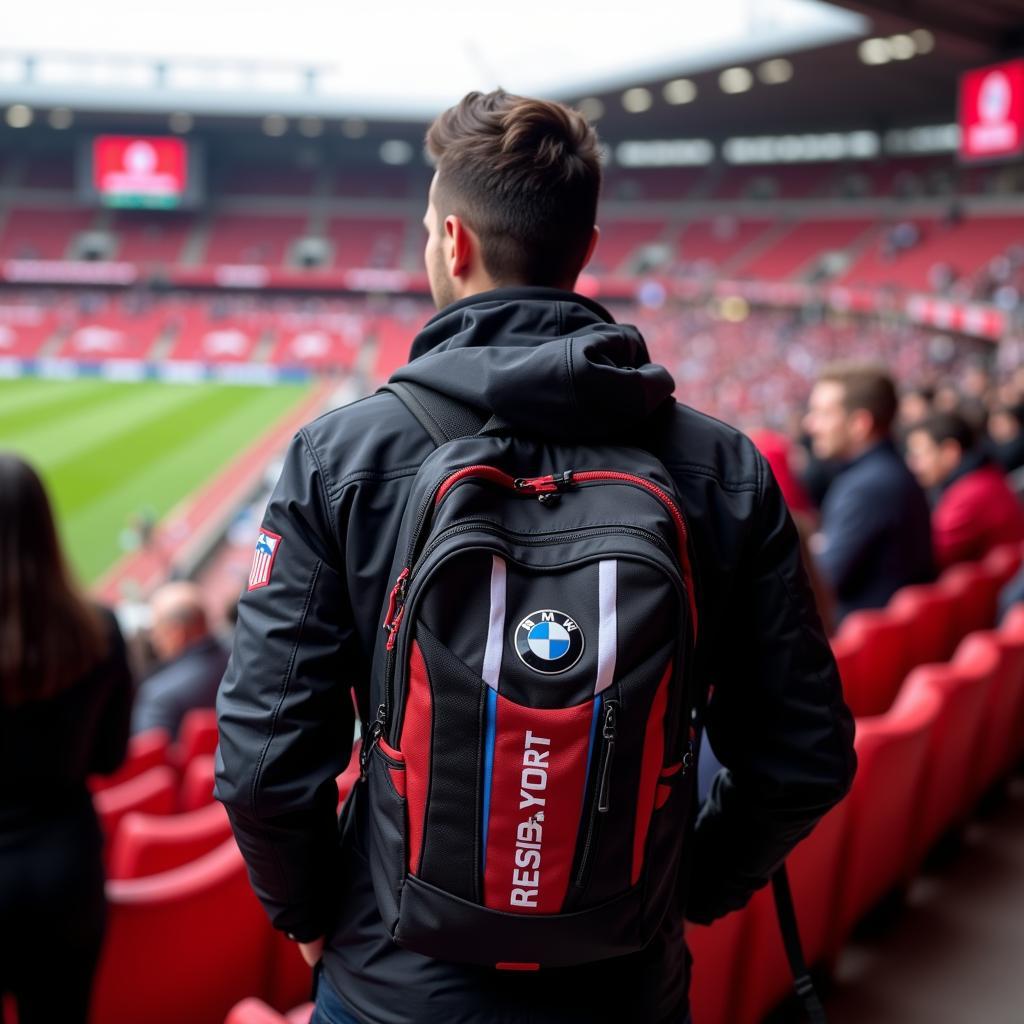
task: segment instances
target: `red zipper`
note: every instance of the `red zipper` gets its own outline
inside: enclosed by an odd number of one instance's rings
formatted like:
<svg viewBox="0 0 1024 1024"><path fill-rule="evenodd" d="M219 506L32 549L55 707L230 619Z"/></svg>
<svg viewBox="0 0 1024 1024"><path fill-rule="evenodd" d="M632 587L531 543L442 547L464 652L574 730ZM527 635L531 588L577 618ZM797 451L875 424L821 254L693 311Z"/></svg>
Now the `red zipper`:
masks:
<svg viewBox="0 0 1024 1024"><path fill-rule="evenodd" d="M404 605L395 612L411 570L407 567L402 569L390 594L388 606L382 628L389 633L386 649L391 650L396 639L398 628L404 609Z"/></svg>
<svg viewBox="0 0 1024 1024"><path fill-rule="evenodd" d="M479 477L515 490L515 479L507 474L491 466L483 465L470 465L459 470L444 480L438 490L435 500L435 506L440 504L449 491L457 484L467 477Z"/></svg>
<svg viewBox="0 0 1024 1024"><path fill-rule="evenodd" d="M572 479L574 483L605 480L627 483L642 487L661 501L669 511L676 526L679 555L687 585L687 593L690 607L695 641L697 634L697 611L694 592L693 574L688 551L688 530L682 514L674 500L668 493L648 479L631 474L612 471L581 471L573 473Z"/></svg>
<svg viewBox="0 0 1024 1024"><path fill-rule="evenodd" d="M688 531L683 515L674 500L666 491L647 479L633 474L611 471L584 471L553 474L532 478L515 478L491 466L479 464L462 468L444 480L438 490L435 500L435 508L455 485L470 477L485 479L520 493L531 495L557 492L579 483L605 481L626 483L642 487L661 501L669 511L676 527L679 557L687 584L687 591L695 640L697 635L697 610L695 600L692 569L688 549Z"/></svg>

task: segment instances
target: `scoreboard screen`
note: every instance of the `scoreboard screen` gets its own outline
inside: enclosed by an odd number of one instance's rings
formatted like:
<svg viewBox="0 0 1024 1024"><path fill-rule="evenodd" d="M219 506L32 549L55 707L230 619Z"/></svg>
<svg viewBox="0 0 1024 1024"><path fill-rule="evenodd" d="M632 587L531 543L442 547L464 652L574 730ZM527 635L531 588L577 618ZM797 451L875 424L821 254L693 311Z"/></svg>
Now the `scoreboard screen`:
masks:
<svg viewBox="0 0 1024 1024"><path fill-rule="evenodd" d="M175 209L197 205L200 197L200 169L196 147L182 138L170 136L100 135L89 142L81 180L89 197L107 208Z"/></svg>
<svg viewBox="0 0 1024 1024"><path fill-rule="evenodd" d="M1012 158L1024 152L1024 59L1017 59L997 65L973 70L962 75L960 86L960 126L961 130L960 159L965 162L976 162Z"/></svg>

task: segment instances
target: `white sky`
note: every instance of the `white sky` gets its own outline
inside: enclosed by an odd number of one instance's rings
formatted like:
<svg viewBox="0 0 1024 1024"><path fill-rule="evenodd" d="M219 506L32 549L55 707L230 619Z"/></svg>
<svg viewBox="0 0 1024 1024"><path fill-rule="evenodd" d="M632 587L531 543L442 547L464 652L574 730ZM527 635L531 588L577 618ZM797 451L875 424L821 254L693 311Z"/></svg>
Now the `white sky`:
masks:
<svg viewBox="0 0 1024 1024"><path fill-rule="evenodd" d="M18 3L3 19L0 50L112 54L147 57L246 59L308 62L331 67L333 93L352 101L430 109L452 101L471 88L490 88L499 84L516 91L564 94L627 84L696 66L725 52L754 57L857 34L864 22L856 16L816 0L506 0L503 4L487 0L263 0L51 0L47 3Z"/></svg>

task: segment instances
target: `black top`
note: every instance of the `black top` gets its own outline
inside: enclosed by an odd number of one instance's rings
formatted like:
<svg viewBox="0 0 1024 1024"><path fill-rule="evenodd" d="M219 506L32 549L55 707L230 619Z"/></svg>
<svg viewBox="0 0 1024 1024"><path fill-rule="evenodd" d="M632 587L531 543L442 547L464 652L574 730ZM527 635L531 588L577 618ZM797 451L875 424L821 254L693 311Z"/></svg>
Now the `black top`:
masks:
<svg viewBox="0 0 1024 1024"><path fill-rule="evenodd" d="M343 849L339 850L334 779L347 762L354 722L347 690L354 686L364 720L372 720L366 687L400 522L418 466L435 450L430 438L394 394L381 393L325 415L296 435L262 524L280 538L267 584L242 594L231 662L218 696L220 733L216 796L226 804L255 889L278 927L306 940L326 933L325 974L361 1019L378 1024L566 1024L570 1021L679 1021L685 1017L688 968L681 933L684 900L689 919L705 922L745 903L789 850L847 790L854 772L853 726L801 562L797 534L773 476L751 442L738 432L671 399L674 383L667 370L650 362L642 336L584 298L549 288L495 290L452 305L432 319L412 344L413 360L392 379L431 387L525 434L587 442L641 437L670 473L681 497L692 540L701 632L696 651L698 679L716 684L704 723L723 766L687 842L693 884L681 884L658 937L640 955L533 975L466 967L423 957L394 945L381 921L365 861L365 806L355 810Z"/></svg>
<svg viewBox="0 0 1024 1024"><path fill-rule="evenodd" d="M68 815L79 813L91 803L85 779L92 773L109 774L118 768L125 757L133 687L124 642L113 614L104 609L102 614L108 635L108 653L99 663L58 694L48 699L24 703L12 708L0 704L0 845L18 844L36 829Z"/></svg>
<svg viewBox="0 0 1024 1024"><path fill-rule="evenodd" d="M925 494L890 441L880 442L844 466L828 491L822 509L821 530L826 544L819 555L819 563L837 598L837 615L841 618L858 609L883 607L898 589L906 585L930 582L935 575L931 542L930 512Z"/></svg>

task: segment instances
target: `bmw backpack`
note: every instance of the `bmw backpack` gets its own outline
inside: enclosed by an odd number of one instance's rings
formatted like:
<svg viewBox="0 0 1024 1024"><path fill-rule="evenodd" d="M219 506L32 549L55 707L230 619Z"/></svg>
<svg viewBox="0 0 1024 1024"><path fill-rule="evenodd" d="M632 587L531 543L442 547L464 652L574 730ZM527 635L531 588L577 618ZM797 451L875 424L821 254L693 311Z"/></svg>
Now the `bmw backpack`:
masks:
<svg viewBox="0 0 1024 1024"><path fill-rule="evenodd" d="M416 474L399 534L390 591L372 667L371 702L377 714L363 737L362 763L369 799L368 840L374 890L385 925L396 943L433 958L518 970L574 965L635 952L651 940L673 900L693 791L695 685L691 670L697 618L685 520L669 473L653 455L636 447L545 442L490 429L473 412L419 385L391 384L387 389L398 395L438 445Z"/></svg>

